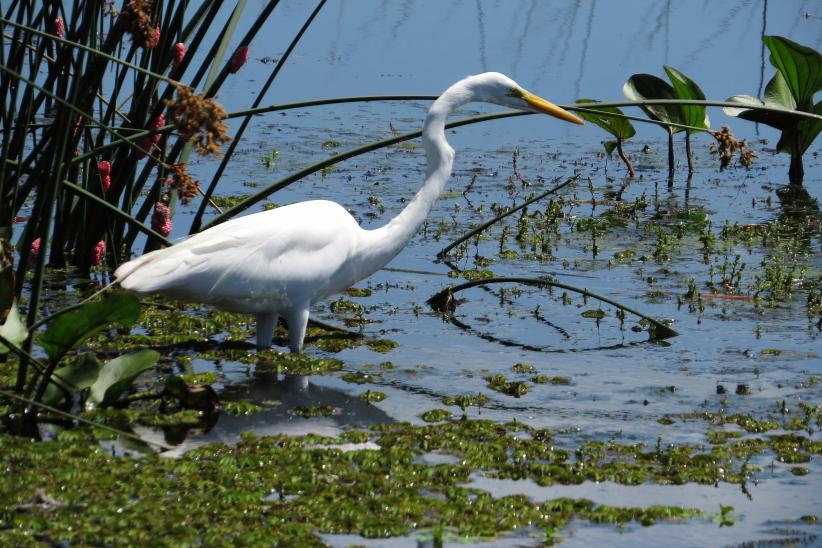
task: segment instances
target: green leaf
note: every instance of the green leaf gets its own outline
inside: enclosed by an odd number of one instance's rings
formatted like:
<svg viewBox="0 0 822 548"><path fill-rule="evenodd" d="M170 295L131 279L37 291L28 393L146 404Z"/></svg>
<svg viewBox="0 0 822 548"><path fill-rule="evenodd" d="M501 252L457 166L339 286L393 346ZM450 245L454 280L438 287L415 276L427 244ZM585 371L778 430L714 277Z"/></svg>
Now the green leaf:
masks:
<svg viewBox="0 0 822 548"><path fill-rule="evenodd" d="M670 66L664 66L663 68L671 81L675 92L678 98L688 100L705 100L705 95L696 83L679 71ZM711 126L705 107L696 105L681 105L682 114L686 124L692 126L707 129ZM697 130L687 130L694 133Z"/></svg>
<svg viewBox="0 0 822 548"><path fill-rule="evenodd" d="M22 344L28 336L28 332L25 324L21 318L15 301L12 303L5 321L0 327L0 335L11 343L18 346ZM9 348L0 343L0 354L5 354L9 352Z"/></svg>
<svg viewBox="0 0 822 548"><path fill-rule="evenodd" d="M102 367L96 380L91 386L89 401L89 407L109 405L118 399L121 394L129 387L138 375L155 364L161 355L153 350L143 350L137 352L121 356L108 362Z"/></svg>
<svg viewBox="0 0 822 548"><path fill-rule="evenodd" d="M69 349L97 331L113 323L117 323L125 327L130 327L137 319L139 312L139 302L134 295L127 293L113 293L108 295L102 300L90 303L75 311L69 312L57 317L49 326L39 341L53 362L59 360Z"/></svg>
<svg viewBox="0 0 822 548"><path fill-rule="evenodd" d="M764 91L764 105L769 106L783 108L793 110L797 107L796 101L785 79L781 73L777 72L775 76L768 83Z"/></svg>
<svg viewBox="0 0 822 548"><path fill-rule="evenodd" d="M808 149L822 129L822 120L810 120L796 116L792 116L789 112L782 113L759 111L747 108L736 108L726 107L722 110L728 115L767 125L781 130L782 134L776 148L781 152L791 153L792 147L796 144L798 153L802 154ZM795 110L796 105L784 79L778 72L768 84L765 90L765 101L746 95L732 96L727 100L749 106L763 106ZM810 112L822 115L822 102L818 102Z"/></svg>
<svg viewBox="0 0 822 548"><path fill-rule="evenodd" d="M636 132L630 121L624 118L624 113L619 109L615 107L598 107L594 105L600 101L596 100L583 98L576 101L577 104L593 104L592 108L601 111L615 114L618 116L612 116L583 112L576 112L580 117L600 127L612 135L620 139L626 140L634 136Z"/></svg>
<svg viewBox="0 0 822 548"><path fill-rule="evenodd" d="M814 94L822 88L822 55L813 49L796 43L786 38L779 36L764 36L763 41L770 51L770 62L783 76L789 89L795 100L799 110L810 111L813 103Z"/></svg>
<svg viewBox="0 0 822 548"><path fill-rule="evenodd" d="M604 144L603 145L607 155L611 156L614 151L617 147L617 141L606 141L602 143Z"/></svg>
<svg viewBox="0 0 822 548"><path fill-rule="evenodd" d="M662 79L650 74L635 74L629 78L623 87L623 93L628 100L639 101L654 99L674 100L678 98L673 87ZM685 124L680 105L644 105L640 107L651 118L659 121ZM671 128L675 132L683 131L683 128Z"/></svg>
<svg viewBox="0 0 822 548"><path fill-rule="evenodd" d="M71 365L56 369L41 401L49 405L56 405L62 402L64 398L64 390L68 390L70 393L90 387L98 378L102 365L93 353L80 353Z"/></svg>
<svg viewBox="0 0 822 548"><path fill-rule="evenodd" d="M727 101L736 102L749 107L766 107L795 110L796 104L781 74L777 73L766 86L764 94L764 101L749 95L736 95L728 98ZM724 107L723 110L726 115L736 117L763 124L782 130L795 126L803 118L792 116L787 112L783 113L754 110L749 108L742 108Z"/></svg>
<svg viewBox="0 0 822 548"><path fill-rule="evenodd" d="M785 128L782 133L776 147L779 152L784 152L791 153L792 147L795 145L799 154L803 154L808 149L822 129L822 120L812 120L802 119L792 127ZM822 100L814 106L813 113L822 115Z"/></svg>

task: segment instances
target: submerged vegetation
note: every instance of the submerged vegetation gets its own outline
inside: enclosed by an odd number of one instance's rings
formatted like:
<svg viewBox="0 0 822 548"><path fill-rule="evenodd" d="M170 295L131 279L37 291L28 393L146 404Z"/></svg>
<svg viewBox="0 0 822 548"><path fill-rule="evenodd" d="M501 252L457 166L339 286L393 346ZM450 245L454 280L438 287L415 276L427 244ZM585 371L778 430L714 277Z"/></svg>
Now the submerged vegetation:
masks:
<svg viewBox="0 0 822 548"><path fill-rule="evenodd" d="M431 99L425 95L326 99L265 106L261 101L326 1L319 1L277 61L247 111L226 112L218 92L256 58L253 42L277 13L278 1L263 2L247 30L239 27L245 3L151 1L67 2L11 2L0 16L3 34L0 126L0 458L0 538L4 544L149 543L161 537L181 544L323 544L323 534L471 541L526 535L547 545L563 539L575 522L623 527L687 520L715 527L734 527L738 516L733 506L609 505L578 497L493 495L485 482L559 488L593 482L627 486L734 485L748 497L757 482L814 478L822 455L819 370L778 369L787 363L819 359L775 346L740 349L749 359L739 370L719 367L705 394L681 396L677 380L638 388L620 404L630 416L644 410L657 444L643 443L613 428L535 427L528 422L548 410L569 426L591 383L620 383L622 371L569 371L530 357L609 350L609 357L632 348L664 348L695 323L718 318L732 331L741 317L757 341L776 328L817 337L822 327L822 276L818 260L822 231L815 187L802 188L806 156L822 127L822 62L817 51L778 36L763 37L775 72L761 99L741 95L709 102L698 85L678 69L663 67L670 83L650 74L631 75L623 87L628 103L581 99L567 107L609 134L605 154L617 153L629 175L620 183L581 151L499 151L506 164L493 168L491 157L453 178L454 191L441 196L440 218L430 220L420 237L431 261L437 246L445 271L397 271L397 276L352 289L320 310L326 323L310 323L303 356L253 348L254 323L246 316L151 298L141 302L116 290L96 295L111 270L133 254L167 245L174 224L190 234L222 222L318 172L323 186L351 177L340 162L385 148L385 164L365 172L370 185L351 208L374 220L394 205L381 186L401 160L419 152L407 142L420 132L399 133L390 123L390 137L346 150L348 137L321 135L315 164L297 164L279 144L252 153L257 169L284 174L272 185L246 181L241 192L219 186L251 120L275 112L356 101ZM708 107L782 131L774 152L790 154L789 185L779 187L750 169L773 170L759 145L736 137L728 125L710 129ZM212 431L219 421L265 422L273 419L291 425L334 424L336 435L242 434L236 444L208 443L170 459L160 453ZM767 215L718 220L709 198L693 203L692 176L710 169L705 195L743 172L739 201L756 185L767 189L750 200ZM634 122L659 124L668 134L667 174L649 145L637 142ZM469 371L435 370L428 355L403 353L406 330ZM683 197L674 192L675 133L684 132L688 177ZM519 354L474 365L474 341ZM192 150L219 163L210 181L194 179ZM443 346L430 329L448 329L465 335L456 349ZM467 117L448 127L511 116L505 113ZM542 159L561 165L563 176L548 180ZM690 142L699 132L710 135L710 151ZM275 344L285 345L286 325L275 331ZM816 525L810 508L796 523ZM322 398L288 397L316 389ZM660 196L658 180L667 180L669 195ZM638 106L645 118L625 113Z"/></svg>

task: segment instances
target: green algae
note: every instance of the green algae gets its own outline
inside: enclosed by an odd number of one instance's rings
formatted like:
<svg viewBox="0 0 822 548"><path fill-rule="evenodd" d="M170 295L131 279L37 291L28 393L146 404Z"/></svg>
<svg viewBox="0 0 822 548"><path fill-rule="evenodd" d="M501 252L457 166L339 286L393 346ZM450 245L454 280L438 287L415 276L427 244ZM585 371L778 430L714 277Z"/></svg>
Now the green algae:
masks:
<svg viewBox="0 0 822 548"><path fill-rule="evenodd" d="M245 416L261 412L265 410L263 406L246 401L229 401L222 403L222 410L230 415L239 416Z"/></svg>
<svg viewBox="0 0 822 548"><path fill-rule="evenodd" d="M150 453L137 460L116 456L88 442L88 429L78 429L58 441L36 443L12 436L0 436L0 465L6 472L0 479L0 540L3 544L54 543L146 543L161 537L167 542L215 544L242 543L320 545L317 532L358 534L368 538L388 538L442 526L461 539L491 539L525 528L544 531L546 541L552 541L572 519L615 525L633 522L648 526L660 522L705 517L703 510L666 506L621 508L572 499L533 501L522 495L494 497L469 485L473 474L502 479L531 479L540 485L577 484L586 481L611 481L628 485L701 483L709 486L719 482L745 484L764 471L748 462L754 455L786 453L816 455L822 453L820 443L795 433L748 439L726 436L723 444L711 446L658 444L649 448L642 444L590 441L574 449L559 447L551 432L516 422L502 424L486 420L450 420L450 411L439 409L425 413L437 423L417 426L406 423L377 424L366 430L351 430L336 438L312 435L300 437L281 435L259 438L246 432L235 447L216 444L194 449L173 460ZM456 457L452 463L425 464L416 458L432 451ZM335 445L375 441L380 448L343 452ZM50 509L32 503L39 488L60 503ZM333 408L303 408L291 410L301 416L333 414ZM135 415L107 410L96 415L135 422ZM732 519L731 510L714 515L720 522ZM791 466L791 473L800 473L802 467Z"/></svg>
<svg viewBox="0 0 822 548"><path fill-rule="evenodd" d="M535 371L535 367L533 365L524 363L518 363L511 367L511 371L521 373L530 373Z"/></svg>
<svg viewBox="0 0 822 548"><path fill-rule="evenodd" d="M384 400L387 396L382 392L369 390L358 395L361 400L371 403L376 403Z"/></svg>
<svg viewBox="0 0 822 548"><path fill-rule="evenodd" d="M326 405L314 406L313 404L308 406L297 406L290 410L290 413L296 416L300 416L305 418L316 417L323 417L330 416L340 413L339 409Z"/></svg>
<svg viewBox="0 0 822 548"><path fill-rule="evenodd" d="M486 376L485 379L490 389L504 394L518 398L526 394L530 389L530 383L523 381L509 381L501 374Z"/></svg>
<svg viewBox="0 0 822 548"><path fill-rule="evenodd" d="M424 422L432 423L445 421L450 419L454 416L450 411L443 409L434 409L423 412L420 416Z"/></svg>

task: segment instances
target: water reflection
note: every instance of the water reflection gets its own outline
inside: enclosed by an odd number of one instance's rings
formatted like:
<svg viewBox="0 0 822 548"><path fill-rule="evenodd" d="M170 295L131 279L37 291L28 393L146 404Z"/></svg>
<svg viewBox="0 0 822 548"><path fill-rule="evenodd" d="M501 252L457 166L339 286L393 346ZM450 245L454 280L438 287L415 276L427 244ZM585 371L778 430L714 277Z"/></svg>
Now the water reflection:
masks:
<svg viewBox="0 0 822 548"><path fill-rule="evenodd" d="M221 412L205 418L204 423L191 427L168 427L159 432L140 432L144 438L151 439L161 436L165 443L178 447L174 453L180 453L202 444L215 442L235 443L243 432L252 432L259 436L279 434L300 435L308 432L331 436L338 435L345 427L390 422L391 418L377 406L368 403L358 397L334 388L315 385L309 376L297 375L281 375L261 362L246 381L228 384L220 394L221 402L248 401L264 406L264 411L241 416L236 416ZM333 415L307 418L293 413L295 408L326 407L333 409Z"/></svg>

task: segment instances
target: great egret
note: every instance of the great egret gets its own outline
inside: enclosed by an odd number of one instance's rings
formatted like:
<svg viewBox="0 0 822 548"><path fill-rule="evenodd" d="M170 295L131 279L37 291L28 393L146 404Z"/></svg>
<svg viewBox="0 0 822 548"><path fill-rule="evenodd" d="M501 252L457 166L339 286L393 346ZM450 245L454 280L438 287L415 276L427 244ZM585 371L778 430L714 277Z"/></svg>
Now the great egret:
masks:
<svg viewBox="0 0 822 548"><path fill-rule="evenodd" d="M295 353L301 353L311 304L348 288L383 267L405 247L424 221L452 172L454 150L447 144L444 128L447 116L457 108L472 101L493 103L516 109L544 113L577 124L583 123L578 117L525 90L504 74L491 72L467 77L449 87L431 106L424 123L422 139L427 155L426 180L412 201L395 217L383 226L373 230L364 230L340 204L324 200L305 201L231 220L202 232L168 248L154 251L120 266L113 275L123 288L141 295L159 293L174 299L204 303L223 310L256 315L257 347L269 348L279 315L284 316L288 325L290 350Z"/></svg>

